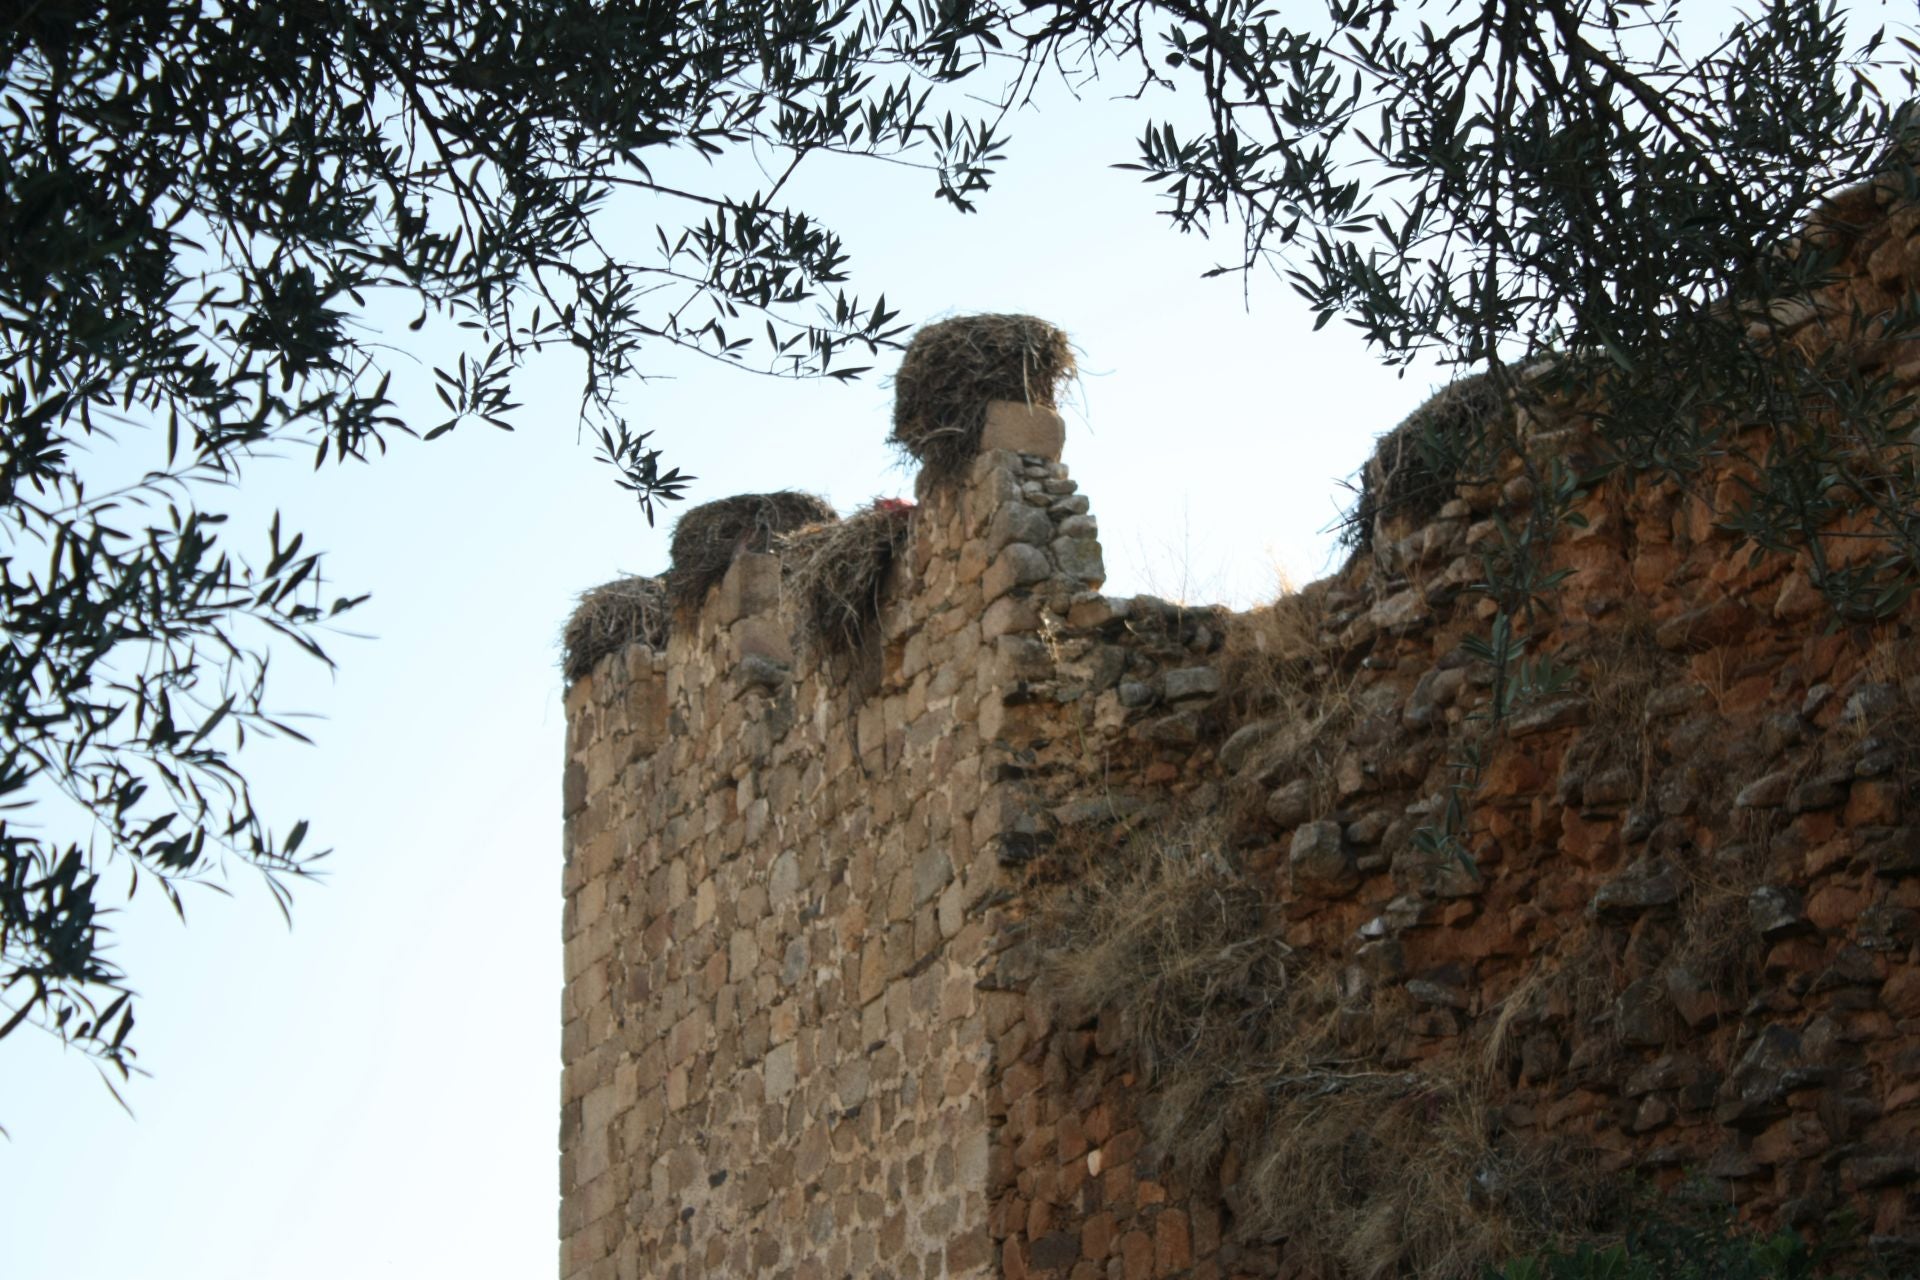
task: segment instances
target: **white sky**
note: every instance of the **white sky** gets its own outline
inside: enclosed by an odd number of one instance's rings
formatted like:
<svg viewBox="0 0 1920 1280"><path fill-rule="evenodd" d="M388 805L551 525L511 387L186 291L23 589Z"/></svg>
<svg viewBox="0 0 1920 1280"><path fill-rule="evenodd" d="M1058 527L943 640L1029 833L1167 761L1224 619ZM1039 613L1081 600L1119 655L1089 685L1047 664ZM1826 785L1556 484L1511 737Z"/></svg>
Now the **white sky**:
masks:
<svg viewBox="0 0 1920 1280"><path fill-rule="evenodd" d="M119 958L142 995L135 1043L151 1076L123 1088L137 1119L117 1107L84 1058L26 1031L0 1045L0 1280L336 1280L340 1277L542 1277L556 1270L561 935L560 794L563 719L556 636L577 593L619 574L663 569L668 521L652 531L574 431L575 386L528 377L518 434L470 426L430 445L403 440L374 465L311 473L304 457L253 468L237 501L261 536L273 506L328 554L327 573L342 590L374 592L334 647L336 678L286 652L277 678L279 706L318 713L315 748L270 743L244 760L275 826L312 816L312 844L335 849L328 881L299 890L291 932L244 868L227 897L190 893L186 928L146 894L121 917ZM1237 280L1198 277L1238 245L1175 238L1134 176L1105 167L1132 157L1137 108L1094 101L1024 117L983 212L964 218L933 202L927 176L874 166L815 171L796 196L846 235L860 292L885 295L912 321L977 310L1031 311L1069 331L1084 369L1064 456L1100 519L1112 591L1248 604L1329 569L1328 524L1346 497L1338 482L1436 383L1432 369L1396 379L1335 324L1315 335L1303 307L1277 281L1256 282L1249 314ZM854 385L780 382L662 357L685 376L636 389L629 407L675 464L700 476L692 501L793 486L823 493L844 511L876 495L911 494L911 478L886 447L892 358ZM426 424L438 410L422 394L406 404Z"/></svg>

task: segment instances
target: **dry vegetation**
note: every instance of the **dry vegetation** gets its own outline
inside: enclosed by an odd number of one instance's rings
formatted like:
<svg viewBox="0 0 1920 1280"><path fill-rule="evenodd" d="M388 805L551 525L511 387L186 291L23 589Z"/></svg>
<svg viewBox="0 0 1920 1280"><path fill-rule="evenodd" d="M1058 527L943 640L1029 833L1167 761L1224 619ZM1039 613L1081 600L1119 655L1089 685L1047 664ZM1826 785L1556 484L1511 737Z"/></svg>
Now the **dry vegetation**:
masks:
<svg viewBox="0 0 1920 1280"><path fill-rule="evenodd" d="M697 607L708 591L724 577L735 557L743 552L769 552L777 535L804 526L834 521L838 515L824 499L802 492L782 491L773 493L737 495L692 508L677 521L670 543L671 567L666 577L669 596L675 607Z"/></svg>
<svg viewBox="0 0 1920 1280"><path fill-rule="evenodd" d="M1228 617L1221 661L1224 686L1233 691L1240 723L1269 722L1273 731L1262 739L1240 768L1241 774L1267 787L1283 779L1306 777L1313 783L1315 813L1330 804L1334 768L1347 730L1356 718L1354 673L1341 671L1328 661L1322 633L1326 620L1322 587L1282 595L1272 604Z"/></svg>
<svg viewBox="0 0 1920 1280"><path fill-rule="evenodd" d="M1680 905L1678 938L1666 964L1684 967L1708 983L1729 1007L1743 1005L1751 994L1751 982L1763 954L1762 940L1751 924L1750 895L1763 881L1765 840L1728 846L1702 859L1690 860L1681 868L1686 879Z"/></svg>
<svg viewBox="0 0 1920 1280"><path fill-rule="evenodd" d="M881 500L869 505L843 521L811 525L780 536L774 548L781 554L788 593L800 603L801 642L822 653L850 653L860 649L879 615L886 577L910 530L913 506L897 500Z"/></svg>
<svg viewBox="0 0 1920 1280"><path fill-rule="evenodd" d="M1514 411L1488 375L1480 374L1458 380L1440 391L1379 440L1374 453L1361 472L1355 502L1340 524L1341 542L1361 552L1370 548L1381 519L1390 518L1418 523L1432 517L1454 495L1457 482L1473 479L1486 469L1495 443L1510 430Z"/></svg>
<svg viewBox="0 0 1920 1280"><path fill-rule="evenodd" d="M1652 746L1646 714L1648 699L1658 690L1673 684L1682 662L1655 643L1652 623L1644 616L1613 618L1605 628L1595 627L1576 651L1571 649L1562 656L1577 661L1589 709L1589 721L1576 746L1578 767L1591 775L1621 769L1631 778L1633 798L1646 793Z"/></svg>
<svg viewBox="0 0 1920 1280"><path fill-rule="evenodd" d="M1075 359L1064 332L1033 316L988 314L958 317L925 326L913 337L896 376L892 440L937 476L957 474L977 454L988 401L1005 400L1056 408L1059 385L1075 373Z"/></svg>
<svg viewBox="0 0 1920 1280"><path fill-rule="evenodd" d="M602 658L637 642L656 648L664 648L669 633L671 612L664 583L658 577L632 576L615 580L582 594L563 632L563 674L568 681L576 681L587 675Z"/></svg>
<svg viewBox="0 0 1920 1280"><path fill-rule="evenodd" d="M1404 992L1387 993L1285 945L1261 887L1239 869L1215 829L1202 825L1164 825L1090 856L1078 881L1055 890L1041 905L1040 935L1050 940L1044 981L1068 1017L1117 1019L1149 1086L1145 1125L1152 1150L1190 1180L1221 1177L1242 1239L1278 1241L1310 1265L1361 1277L1412 1275L1438 1280L1477 1276L1483 1266L1581 1230L1597 1213L1593 1180L1564 1152L1525 1152L1501 1141L1488 1105L1489 1075L1471 1068L1411 1069L1392 1050L1406 1011Z"/></svg>

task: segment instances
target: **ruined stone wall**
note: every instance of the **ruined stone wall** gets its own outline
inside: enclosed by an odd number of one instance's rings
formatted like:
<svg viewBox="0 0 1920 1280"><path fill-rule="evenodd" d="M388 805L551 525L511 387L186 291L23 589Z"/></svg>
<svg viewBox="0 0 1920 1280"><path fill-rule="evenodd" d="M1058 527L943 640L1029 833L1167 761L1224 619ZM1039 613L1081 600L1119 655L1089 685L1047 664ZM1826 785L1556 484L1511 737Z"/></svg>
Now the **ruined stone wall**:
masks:
<svg viewBox="0 0 1920 1280"><path fill-rule="evenodd" d="M996 1005L1022 999L989 989L1006 856L1016 856L1036 829L1006 781L1020 765L998 741L1018 679L1042 659L1041 608L1067 612L1103 575L1086 503L1058 464L1059 420L1049 412L1001 405L986 440L1040 452L988 448L964 481L924 492L873 643L865 654L829 656L794 646L800 625L775 555L743 554L698 609L679 613L664 653L637 644L601 660L567 695L565 1065L562 1122L562 1274L567 1277L832 1276L969 1277L994 1273L998 1251L986 1234L993 1126L988 1108Z"/></svg>
<svg viewBox="0 0 1920 1280"><path fill-rule="evenodd" d="M1223 1158L1196 1176L1174 1174L1147 1139L1157 1080L1114 1010L1063 1008L1048 992L1047 900L1096 858L1163 825L1205 821L1295 956L1335 976L1341 1015L1372 1020L1369 1070L1471 1076L1490 1140L1507 1149L1576 1149L1607 1175L1697 1185L1755 1222L1817 1226L1849 1207L1886 1258L1909 1258L1920 1229L1920 651L1914 606L1872 625L1837 622L1793 556L1749 557L1718 524L1739 476L1710 470L1689 488L1618 473L1591 491L1550 566L1574 570L1527 638L1575 677L1488 731L1489 674L1466 643L1489 622L1479 580L1498 510L1524 511L1529 484L1517 469L1462 491L1427 522L1390 525L1340 574L1250 615L1103 596L1096 527L1036 413L1000 406L980 460L957 482L926 485L870 651L832 660L794 646L800 628L774 555L745 555L659 653L638 645L603 660L568 693L562 1276L1329 1277L1325 1258L1247 1228L1247 1135L1229 1132ZM1835 311L1884 312L1920 278L1907 215L1864 239ZM1428 842L1474 747L1459 836L1478 866L1435 856ZM1578 429L1541 424L1531 447L1573 456L1586 447ZM1861 356L1914 384L1920 362L1885 344Z"/></svg>
<svg viewBox="0 0 1920 1280"><path fill-rule="evenodd" d="M1255 619L1168 609L1158 600L1114 601L1112 618L1054 636L1063 655L1126 654L1121 677L1075 702L1078 732L1030 742L1037 802L1063 840L1098 849L1142 822L1212 818L1302 963L1337 970L1346 1014L1389 1021L1367 1071L1475 1071L1501 1146L1555 1141L1596 1158L1598 1169L1670 1189L1691 1178L1753 1222L1816 1228L1847 1208L1902 1275L1920 1253L1920 831L1915 830L1920 661L1914 611L1873 626L1834 627L1803 573L1783 557L1750 567L1696 495L1624 488L1595 495L1589 529L1557 562L1581 565L1559 612L1533 638L1581 673L1566 693L1527 707L1488 739L1474 726L1489 690L1460 643L1483 626L1468 560L1488 523L1465 502L1388 551L1397 572L1369 559L1308 590L1279 634L1307 643L1285 656L1345 707L1306 753L1262 754L1286 726L1234 689L1241 632L1276 634ZM1142 1128L1156 1097L1123 1018L1032 1002L998 1024L991 1113L1000 1118L992 1224L1009 1278L1324 1275L1281 1240L1235 1237L1239 1142L1229 1142L1219 1178L1187 1186L1158 1159ZM1421 849L1414 835L1437 824L1462 743L1484 747L1461 835L1479 874ZM1043 989L1045 937L1002 958Z"/></svg>
<svg viewBox="0 0 1920 1280"><path fill-rule="evenodd" d="M1619 1189L1635 1183L1732 1211L1751 1225L1821 1231L1846 1213L1888 1275L1920 1275L1920 608L1872 623L1839 620L1811 583L1806 556L1754 555L1719 523L1742 496L1740 464L1724 458L1685 485L1618 472L1587 494L1544 569L1572 571L1526 633L1529 654L1554 654L1573 678L1489 727L1490 672L1466 642L1487 632L1493 602L1471 590L1500 534L1493 516L1523 521L1532 485L1516 457L1492 481L1465 487L1429 521L1388 523L1341 573L1245 616L1139 598L1086 605L1050 634L1055 670L1023 689L1033 736L1008 744L1031 763L1024 784L1063 853L1050 879L1099 875L1099 860L1165 824L1207 824L1238 878L1264 892L1294 972L1330 975L1326 1012L1367 1049L1329 1063L1316 1081L1247 1089L1223 1072L1216 1097L1231 1112L1222 1157L1201 1176L1181 1177L1147 1136L1162 1087L1120 1009L1059 1009L1038 999L998 1024L990 1114L1000 1118L991 1223L1005 1275L1081 1279L1428 1274L1392 1251L1396 1222L1373 1253L1248 1231L1262 1126L1289 1126L1356 1077L1407 1082L1382 1107L1471 1097L1491 1150L1564 1153ZM1920 212L1903 210L1852 247L1856 273L1797 322L1800 340L1826 343L1821 316L1874 321L1920 287ZM1527 1217L1467 1169L1450 1185L1403 1189L1462 1217ZM1001 966L1045 989L1048 952L1044 887ZM1920 386L1920 355L1906 342L1852 342L1858 361L1908 388ZM1590 425L1536 422L1528 447L1536 459L1594 457ZM1426 845L1457 786L1475 871ZM1843 561L1873 548L1838 538L1828 550Z"/></svg>

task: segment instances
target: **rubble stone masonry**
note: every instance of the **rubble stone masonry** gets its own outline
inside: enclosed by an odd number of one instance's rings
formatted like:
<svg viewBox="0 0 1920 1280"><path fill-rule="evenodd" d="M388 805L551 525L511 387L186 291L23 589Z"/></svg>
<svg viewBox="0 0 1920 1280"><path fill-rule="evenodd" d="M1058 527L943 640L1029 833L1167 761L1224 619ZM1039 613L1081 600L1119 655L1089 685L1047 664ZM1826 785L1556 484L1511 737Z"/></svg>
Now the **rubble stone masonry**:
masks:
<svg viewBox="0 0 1920 1280"><path fill-rule="evenodd" d="M1838 623L1793 555L1748 556L1717 523L1738 477L1711 471L1688 488L1617 473L1581 500L1586 522L1556 544L1554 565L1574 570L1531 640L1579 672L1571 688L1527 707L1486 744L1462 833L1480 874L1424 855L1411 833L1434 820L1489 682L1462 649L1491 607L1472 591L1495 508L1529 500L1518 469L1462 493L1421 526L1383 528L1372 552L1301 594L1306 664L1336 682L1349 708L1319 747L1317 780L1263 771L1257 744L1277 726L1234 680L1234 637L1261 619L1099 594L1104 572L1094 518L1062 465L1052 413L1000 403L969 475L926 484L868 652L828 659L803 649L776 555L744 554L659 653L639 644L603 660L567 693L561 1275L574 1278L1043 1276L1090 1280L1302 1274L1281 1242L1236 1237L1231 1163L1209 1186L1185 1186L1160 1171L1142 1139L1143 1081L1111 1019L1063 1023L1038 991L1022 898L1031 861L1068 833L1107 830L1175 809L1212 811L1273 894L1290 944L1346 966L1356 987L1395 989L1409 1011L1394 1056L1413 1065L1481 1049L1488 1020L1504 1017L1498 1122L1513 1138L1575 1137L1614 1170L1665 1185L1701 1177L1755 1221L1816 1224L1845 1207L1892 1257L1920 1236L1920 799L1904 729L1920 702L1916 607L1871 625ZM1919 215L1906 211L1864 236L1833 311L1884 312L1920 284ZM1682 945L1681 911L1717 885L1732 892L1750 970L1729 986ZM1920 355L1887 344L1861 355L1914 386ZM1574 999L1538 981L1573 964L1600 990ZM1532 447L1577 453L1580 435L1540 428Z"/></svg>
<svg viewBox="0 0 1920 1280"><path fill-rule="evenodd" d="M1086 500L1053 457L994 449L981 454L966 484L925 491L875 645L850 659L794 651L776 556L745 554L661 653L637 645L604 660L568 693L563 1268L565 1276L977 1276L996 1272L998 1248L988 1235L994 1041L1024 997L989 989L999 908L1007 889L1000 863L1035 833L1014 783L1011 691L1049 662L1041 621L1099 585L1103 572ZM1058 447L1058 418L1006 404L989 432L1015 443Z"/></svg>

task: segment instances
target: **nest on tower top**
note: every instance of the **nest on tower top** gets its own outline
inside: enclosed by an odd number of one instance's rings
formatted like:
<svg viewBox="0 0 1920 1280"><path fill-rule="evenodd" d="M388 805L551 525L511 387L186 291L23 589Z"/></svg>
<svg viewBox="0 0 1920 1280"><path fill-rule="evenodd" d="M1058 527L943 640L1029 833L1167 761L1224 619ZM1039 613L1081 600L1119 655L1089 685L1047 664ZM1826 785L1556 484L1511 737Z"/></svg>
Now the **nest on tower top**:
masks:
<svg viewBox="0 0 1920 1280"><path fill-rule="evenodd" d="M1340 542L1360 552L1371 548L1383 520L1408 521L1416 524L1434 517L1455 494L1457 484L1479 479L1491 454L1490 447L1512 422L1513 406L1488 374L1481 373L1455 381L1434 395L1380 440L1360 476L1356 501L1340 523Z"/></svg>
<svg viewBox="0 0 1920 1280"><path fill-rule="evenodd" d="M626 576L583 593L563 632L563 674L568 682L576 681L590 673L599 660L638 642L657 649L665 646L669 633L671 612L664 583L659 577Z"/></svg>
<svg viewBox="0 0 1920 1280"><path fill-rule="evenodd" d="M978 452L988 401L1007 400L1055 409L1059 384L1075 372L1075 361L1065 333L1043 320L1027 315L986 314L953 318L922 327L911 341L895 379L895 404L891 440L913 456L931 475L946 476L960 472Z"/></svg>
<svg viewBox="0 0 1920 1280"><path fill-rule="evenodd" d="M839 518L829 503L814 495L791 490L772 493L739 495L704 504L687 511L675 525L670 544L671 567L667 575L667 593L674 606L697 607L707 594L725 575L736 556L744 552L766 552L772 549L776 535L805 526L835 521Z"/></svg>
<svg viewBox="0 0 1920 1280"><path fill-rule="evenodd" d="M785 534L777 542L789 597L799 603L800 640L820 654L857 652L879 619L886 576L908 537L914 505L894 498L874 501L842 521L811 526Z"/></svg>

